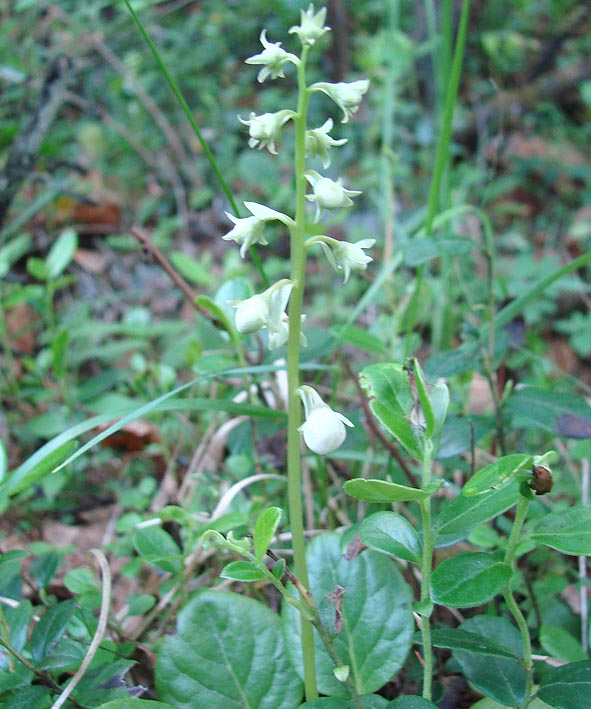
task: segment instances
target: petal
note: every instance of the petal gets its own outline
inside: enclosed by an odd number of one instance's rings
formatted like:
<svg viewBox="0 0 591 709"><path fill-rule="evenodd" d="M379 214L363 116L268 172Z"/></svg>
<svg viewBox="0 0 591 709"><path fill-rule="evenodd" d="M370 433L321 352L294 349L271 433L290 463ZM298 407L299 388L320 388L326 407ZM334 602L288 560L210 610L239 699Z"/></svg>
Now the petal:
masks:
<svg viewBox="0 0 591 709"><path fill-rule="evenodd" d="M244 204L247 209L257 218L264 221L270 221L277 220L289 227L294 226L295 222L287 215L264 205L255 202L245 201Z"/></svg>

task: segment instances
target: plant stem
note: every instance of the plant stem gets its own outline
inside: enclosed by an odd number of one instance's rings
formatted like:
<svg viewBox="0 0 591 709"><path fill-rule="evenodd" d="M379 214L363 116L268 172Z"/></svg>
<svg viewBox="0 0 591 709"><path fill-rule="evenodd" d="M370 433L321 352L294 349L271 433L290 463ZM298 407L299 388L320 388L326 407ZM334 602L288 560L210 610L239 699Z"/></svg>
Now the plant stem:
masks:
<svg viewBox="0 0 591 709"><path fill-rule="evenodd" d="M523 646L523 663L526 674L526 685L523 704L520 709L527 709L529 704L533 686L533 669L531 639L527 623L513 595L510 578L504 589L504 596L506 603L516 622L522 638ZM520 533L531 499L520 495L511 532L507 544L504 562L513 570L515 566L515 553L520 540Z"/></svg>
<svg viewBox="0 0 591 709"><path fill-rule="evenodd" d="M305 67L309 46L303 46L301 60L297 68L298 82L298 102L297 113L294 119L295 143L294 174L296 193L295 223L290 232L291 279L293 283L288 309L289 331L287 351L288 403L287 471L288 481L288 504L295 573L305 587L309 587L305 556L305 544L303 518L301 460L299 427L301 418L301 404L297 390L300 383L299 367L301 322L305 277L306 252L305 248L306 224L305 134L309 96L305 78ZM317 698L313 627L311 622L300 616L306 700Z"/></svg>
<svg viewBox="0 0 591 709"><path fill-rule="evenodd" d="M434 546L431 524L431 495L420 502L423 527L423 550L421 564L421 588L420 601L425 607L430 603L431 595L431 580L433 560ZM433 654L431 642L431 632L430 621L431 611L427 614L423 608L421 632L423 644L423 691L422 695L424 699L431 700L432 696L433 664ZM422 479L422 486L424 490L431 483L431 462L433 447L431 440L426 440L424 449Z"/></svg>

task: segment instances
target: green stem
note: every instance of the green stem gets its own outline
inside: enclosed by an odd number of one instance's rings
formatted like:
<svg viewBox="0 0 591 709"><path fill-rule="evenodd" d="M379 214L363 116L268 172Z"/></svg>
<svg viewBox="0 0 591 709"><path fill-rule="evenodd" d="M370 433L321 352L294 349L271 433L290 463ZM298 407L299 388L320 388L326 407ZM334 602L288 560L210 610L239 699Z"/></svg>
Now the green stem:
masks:
<svg viewBox="0 0 591 709"><path fill-rule="evenodd" d="M240 213L229 186L224 178L215 158L196 121L192 112L177 83L167 67L159 51L149 35L139 17L131 5L130 0L124 0L131 16L151 51L163 75L181 108L201 146L204 154L210 165L222 190L226 197L235 215L239 217ZM269 282L256 248L252 246L248 251L261 277L265 288L269 287Z"/></svg>
<svg viewBox="0 0 591 709"><path fill-rule="evenodd" d="M305 556L305 543L303 517L300 436L298 429L301 419L301 404L297 390L300 384L299 366L301 323L305 278L306 252L305 248L306 226L305 132L309 96L305 76L305 67L309 47L304 45L297 71L298 81L298 102L297 113L294 119L295 145L294 173L296 193L295 223L290 232L291 279L293 283L288 309L289 331L287 351L288 403L288 434L287 447L288 505L291 530L295 573L305 588L309 587ZM301 633L306 699L311 700L318 696L315 670L313 625L301 616Z"/></svg>
<svg viewBox="0 0 591 709"><path fill-rule="evenodd" d="M523 644L523 663L526 674L526 685L523 703L520 709L527 709L530 702L533 686L533 668L531 638L527 622L513 595L510 578L504 589L505 601L515 620L521 635ZM520 496L517 506L512 529L507 544L504 562L512 571L515 566L515 553L520 540L520 532L526 516L530 501L527 497Z"/></svg>
<svg viewBox="0 0 591 709"><path fill-rule="evenodd" d="M423 549L421 563L421 592L420 597L423 614L421 631L423 646L423 698L431 701L432 695L433 667L433 653L431 641L431 628L430 624L431 610L427 614L426 609L430 607L431 597L431 580L434 550L434 541L432 532L431 513L431 496L420 502L423 528ZM424 490L431 483L431 461L433 449L431 441L427 440L425 444L423 461L422 480L422 486Z"/></svg>

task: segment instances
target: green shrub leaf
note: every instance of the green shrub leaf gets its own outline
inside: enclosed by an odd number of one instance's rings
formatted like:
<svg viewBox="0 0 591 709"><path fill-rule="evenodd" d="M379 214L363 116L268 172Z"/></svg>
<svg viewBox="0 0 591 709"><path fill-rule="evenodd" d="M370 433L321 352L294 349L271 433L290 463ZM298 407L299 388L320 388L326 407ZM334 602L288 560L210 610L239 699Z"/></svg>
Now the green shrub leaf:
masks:
<svg viewBox="0 0 591 709"><path fill-rule="evenodd" d="M540 684L538 691L539 698L557 709L580 709L588 706L591 695L591 661L586 660L568 664L551 670L545 674Z"/></svg>
<svg viewBox="0 0 591 709"><path fill-rule="evenodd" d="M385 511L373 514L364 519L360 527L359 534L363 543L370 548L408 561L419 562L421 557L421 544L417 533L410 523L398 513Z"/></svg>
<svg viewBox="0 0 591 709"><path fill-rule="evenodd" d="M550 513L534 523L529 532L529 536L533 541L547 545L565 554L580 555L591 555L591 508L587 506L577 506L565 511Z"/></svg>
<svg viewBox="0 0 591 709"><path fill-rule="evenodd" d="M478 470L470 480L463 486L463 494L466 496L474 496L498 489L508 483L518 471L531 464L534 456L523 454L514 454L502 457Z"/></svg>
<svg viewBox="0 0 591 709"><path fill-rule="evenodd" d="M265 577L264 573L253 562L247 561L234 561L225 566L220 575L223 578L244 582L251 582L264 579Z"/></svg>
<svg viewBox="0 0 591 709"><path fill-rule="evenodd" d="M429 491L380 480L370 480L358 478L344 482L344 488L347 494L367 502L382 503L386 503L406 501L419 501L427 498L435 490Z"/></svg>
<svg viewBox="0 0 591 709"><path fill-rule="evenodd" d="M279 524L282 514L282 510L277 507L270 507L262 512L258 518L255 525L253 537L253 541L256 559L260 561L264 557Z"/></svg>

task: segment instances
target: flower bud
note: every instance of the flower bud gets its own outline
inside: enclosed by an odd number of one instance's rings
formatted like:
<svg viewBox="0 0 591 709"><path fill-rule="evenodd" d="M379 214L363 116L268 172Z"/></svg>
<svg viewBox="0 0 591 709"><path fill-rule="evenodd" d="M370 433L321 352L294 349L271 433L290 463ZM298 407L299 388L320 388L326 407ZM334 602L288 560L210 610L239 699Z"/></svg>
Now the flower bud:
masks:
<svg viewBox="0 0 591 709"><path fill-rule="evenodd" d="M300 38L302 45L312 45L331 28L324 25L326 14L326 7L315 13L313 4L311 4L306 11L300 10L301 18L300 25L291 27L288 32L297 34Z"/></svg>
<svg viewBox="0 0 591 709"><path fill-rule="evenodd" d="M298 389L305 411L305 421L298 429L303 435L304 441L308 448L319 455L329 454L341 446L347 436L345 426L353 427L353 423L341 414L333 410L324 402L316 391L311 386L303 386Z"/></svg>

